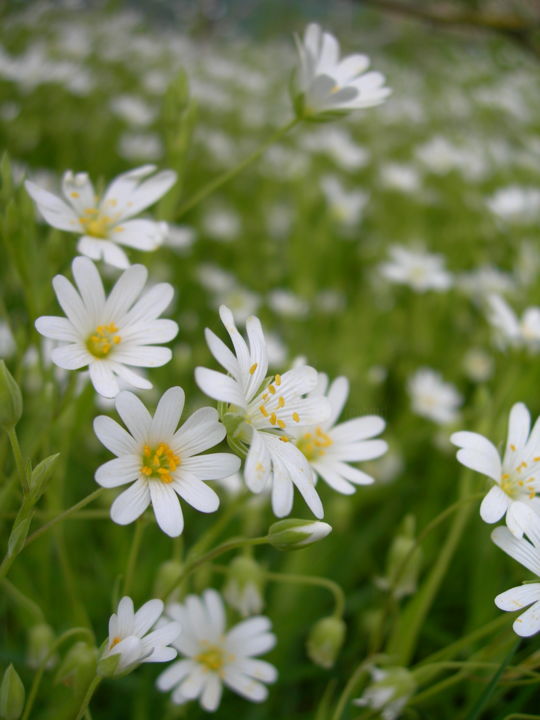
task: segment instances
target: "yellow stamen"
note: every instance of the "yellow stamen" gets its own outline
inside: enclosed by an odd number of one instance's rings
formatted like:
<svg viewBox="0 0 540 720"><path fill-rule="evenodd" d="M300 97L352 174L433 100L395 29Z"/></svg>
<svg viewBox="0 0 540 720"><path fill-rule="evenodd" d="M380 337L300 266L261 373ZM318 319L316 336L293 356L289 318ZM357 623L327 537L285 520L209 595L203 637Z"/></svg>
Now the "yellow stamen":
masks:
<svg viewBox="0 0 540 720"><path fill-rule="evenodd" d="M277 374L276 373L274 380L275 384L278 386L282 385L281 384L281 375Z"/></svg>
<svg viewBox="0 0 540 720"><path fill-rule="evenodd" d="M297 423L300 421L300 417L298 413L297 412L293 412L292 417L293 421Z"/></svg>
<svg viewBox="0 0 540 720"><path fill-rule="evenodd" d="M254 374L258 366L258 363L253 363L249 369L249 373L252 375Z"/></svg>
<svg viewBox="0 0 540 720"><path fill-rule="evenodd" d="M205 670L210 671L219 671L222 669L225 660L222 648L215 646L210 646L208 649L202 652L195 657L195 660L202 665Z"/></svg>
<svg viewBox="0 0 540 720"><path fill-rule="evenodd" d="M514 444L510 444L510 448L512 451L516 451L516 446Z"/></svg>
<svg viewBox="0 0 540 720"><path fill-rule="evenodd" d="M106 325L99 325L93 333L88 338L86 342L86 346L89 352L96 357L101 359L107 357L112 349L113 345L118 345L121 341L121 337L117 334L118 328L115 323L110 323Z"/></svg>
<svg viewBox="0 0 540 720"><path fill-rule="evenodd" d="M276 425L277 423L277 418L276 413L272 413L270 416L269 420L272 425Z"/></svg>
<svg viewBox="0 0 540 720"><path fill-rule="evenodd" d="M153 449L146 445L143 448L143 463L139 471L149 479L158 480L166 484L170 484L174 478L172 474L178 467L181 463L180 459L171 449L167 443L160 443Z"/></svg>
<svg viewBox="0 0 540 720"><path fill-rule="evenodd" d="M121 640L122 639L118 636L115 636L111 641L109 649L111 649L115 647Z"/></svg>
<svg viewBox="0 0 540 720"><path fill-rule="evenodd" d="M259 408L260 412L262 413L264 417L268 417L269 414L265 406L264 405L260 405Z"/></svg>
<svg viewBox="0 0 540 720"><path fill-rule="evenodd" d="M286 425L286 424L283 420L279 419L277 420L277 424L281 429L285 429Z"/></svg>
<svg viewBox="0 0 540 720"><path fill-rule="evenodd" d="M275 386L271 385L268 388L268 389L271 394L275 394L276 392Z"/></svg>
<svg viewBox="0 0 540 720"><path fill-rule="evenodd" d="M79 198L80 196L80 194L78 192L74 191L73 190L70 194L71 197L75 199Z"/></svg>
<svg viewBox="0 0 540 720"><path fill-rule="evenodd" d="M283 396L279 396L278 401L278 408L282 408L286 405L285 400Z"/></svg>

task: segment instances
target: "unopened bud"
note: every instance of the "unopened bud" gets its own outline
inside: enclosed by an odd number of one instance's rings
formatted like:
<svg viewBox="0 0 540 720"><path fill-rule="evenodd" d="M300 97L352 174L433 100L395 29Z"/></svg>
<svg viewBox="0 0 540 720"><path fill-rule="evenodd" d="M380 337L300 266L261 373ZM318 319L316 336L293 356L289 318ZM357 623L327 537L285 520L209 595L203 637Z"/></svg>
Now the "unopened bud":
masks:
<svg viewBox="0 0 540 720"><path fill-rule="evenodd" d="M163 598L169 593L167 600L173 601L178 599L179 588L177 586L175 590L171 592L170 591L178 581L181 575L183 567L182 562L175 560L169 560L162 563L159 567L155 578L153 590L153 596L157 598Z"/></svg>
<svg viewBox="0 0 540 720"><path fill-rule="evenodd" d="M269 529L268 536L268 542L276 548L285 551L298 549L319 541L325 537L331 532L332 528L329 524L319 521L313 521L298 519L285 519L272 524Z"/></svg>
<svg viewBox="0 0 540 720"><path fill-rule="evenodd" d="M334 664L344 641L346 630L346 626L343 619L331 616L319 620L311 629L307 642L307 652L310 659L316 664L327 669L331 668Z"/></svg>
<svg viewBox="0 0 540 720"><path fill-rule="evenodd" d="M18 385L5 364L4 360L0 360L0 426L4 431L8 431L15 427L22 415L22 397L20 389Z"/></svg>
<svg viewBox="0 0 540 720"><path fill-rule="evenodd" d="M28 635L27 664L32 668L37 669L45 660L51 651L55 638L54 630L47 623L40 623L30 628ZM53 654L48 659L45 668L50 669L56 664L58 657Z"/></svg>
<svg viewBox="0 0 540 720"><path fill-rule="evenodd" d="M0 687L0 717L4 720L18 720L22 714L25 701L25 690L22 681L11 663L4 673Z"/></svg>
<svg viewBox="0 0 540 720"><path fill-rule="evenodd" d="M238 556L230 563L227 580L224 587L223 593L228 603L245 617L260 613L264 604L262 593L263 583L263 573L259 565L253 558L246 556Z"/></svg>
<svg viewBox="0 0 540 720"><path fill-rule="evenodd" d="M407 515L391 545L387 559L386 576L377 581L378 585L384 589L390 589L394 597L398 599L414 593L417 586L417 580L420 569L422 557L420 549L416 547L415 532L415 518L411 515Z"/></svg>

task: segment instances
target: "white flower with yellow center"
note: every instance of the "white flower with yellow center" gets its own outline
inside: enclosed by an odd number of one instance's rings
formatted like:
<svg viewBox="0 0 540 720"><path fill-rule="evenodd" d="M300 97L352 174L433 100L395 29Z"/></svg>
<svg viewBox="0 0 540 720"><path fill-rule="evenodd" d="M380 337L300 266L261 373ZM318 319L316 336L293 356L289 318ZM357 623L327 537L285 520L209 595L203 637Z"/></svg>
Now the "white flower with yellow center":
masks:
<svg viewBox="0 0 540 720"><path fill-rule="evenodd" d="M429 253L424 250L395 245L389 249L390 260L380 265L380 272L384 278L394 283L407 285L416 292L424 292L428 290L442 291L446 290L452 285L453 281L451 274L444 267L445 259L442 255Z"/></svg>
<svg viewBox="0 0 540 720"><path fill-rule="evenodd" d="M97 670L102 670L103 674L109 674L107 666L111 665L113 675L125 674L140 664L147 662L165 662L173 660L177 655L177 650L169 645L180 635L181 625L177 621L167 622L152 631L162 616L164 605L160 599L153 599L147 602L135 613L132 598L124 596L118 604L117 612L112 615L109 621L109 634L100 658L100 664ZM114 656L118 657L117 663L102 662Z"/></svg>
<svg viewBox="0 0 540 720"><path fill-rule="evenodd" d="M439 373L429 368L420 368L409 378L408 387L413 411L419 415L427 418L441 425L445 425L455 422L458 416L458 410L462 402L462 397L453 384L444 381Z"/></svg>
<svg viewBox="0 0 540 720"><path fill-rule="evenodd" d="M167 283L157 284L140 296L147 281L147 269L141 265L134 265L123 272L107 297L100 276L94 264L87 258L77 257L71 265L77 289L62 275L54 276L53 285L58 301L67 317L43 316L37 319L35 325L41 335L63 343L51 351L51 359L60 369L73 370L88 367L91 380L97 392L105 397L113 397L120 391L117 377L138 388L147 389L153 387L150 382L133 371L131 367L158 367L167 363L172 357L171 349L155 345L173 339L178 333L178 324L170 319L157 319L173 298L173 287Z"/></svg>
<svg viewBox="0 0 540 720"><path fill-rule="evenodd" d="M373 415L355 418L336 425L349 393L349 383L345 377L338 377L328 386L328 378L324 373L320 373L318 387L310 394L326 396L331 406L331 415L322 423L308 428L296 429L292 432L296 446L300 449L312 467L315 476L319 476L331 487L338 492L345 494L355 493L355 485L371 484L374 480L370 475L348 463L375 459L384 454L388 448L387 443L383 440L374 437L385 429L385 422L381 417Z"/></svg>
<svg viewBox="0 0 540 720"><path fill-rule="evenodd" d="M505 611L514 612L529 607L513 622L513 628L517 635L524 637L528 637L540 632L540 518L527 507L527 513L523 514L524 525L523 529L529 540L524 537L517 538L505 527L496 527L491 536L494 543L514 559L534 574L539 582L527 582L522 585L510 589L496 596L495 601L496 606Z"/></svg>
<svg viewBox="0 0 540 720"><path fill-rule="evenodd" d="M249 346L236 327L231 311L226 306L220 306L220 316L234 346L235 354L210 330L206 329L206 339L212 353L229 375L202 367L196 368L195 377L198 385L208 396L228 404L227 416L237 423L232 439L249 445L244 473L247 485L252 492L259 493L271 486L272 507L276 516L283 517L291 512L293 501L293 486L297 487L312 512L319 518L323 516L322 504L314 486L311 469L305 457L290 441L289 433L294 427L312 426L324 421L330 412L328 401L322 396L303 397L317 385L317 371L305 365L267 379L268 355L264 336L259 320L252 315L245 323Z"/></svg>
<svg viewBox="0 0 540 720"><path fill-rule="evenodd" d="M385 78L380 72L366 72L370 64L369 58L362 54L354 54L340 59L340 50L338 42L332 34L323 31L319 25L312 23L306 27L303 40L295 37L301 65L297 70L293 102L297 113L301 118L329 119L349 112L381 104L388 96L392 90L384 86Z"/></svg>
<svg viewBox="0 0 540 720"><path fill-rule="evenodd" d="M117 497L111 507L111 519L121 525L132 523L152 504L158 525L168 536L175 537L182 533L184 521L178 496L197 510L206 513L214 512L219 507L219 497L205 481L221 479L239 470L240 462L236 456L229 453L200 454L222 441L225 436L225 429L218 419L217 410L207 407L198 409L177 429L184 406L185 396L181 387L172 387L163 394L152 417L140 399L129 391L123 391L116 397L115 406L129 432L108 416L98 416L94 422L95 433L104 446L118 456L98 468L95 475L96 482L107 489L131 483L130 487Z"/></svg>
<svg viewBox="0 0 540 720"><path fill-rule="evenodd" d="M224 685L245 698L254 702L263 702L269 694L265 683L273 683L277 678L277 671L273 665L255 657L272 649L277 641L271 630L271 622L266 616L257 616L243 621L226 631L225 612L222 598L215 590L209 589L201 597L189 595L183 604L170 604L165 611L172 619L181 622L182 632L173 645L186 657L171 665L158 678L156 687L165 692L174 689L171 700L178 705L199 698L201 706L208 711L215 711L219 705Z"/></svg>
<svg viewBox="0 0 540 720"><path fill-rule="evenodd" d="M517 403L512 408L510 413L507 440L502 461L497 449L488 439L477 433L465 431L454 433L450 438L452 443L460 448L456 458L465 466L483 474L493 481L494 485L481 503L480 514L483 520L488 523L498 522L506 513L506 523L511 532L518 537L522 536L524 524L529 516L529 508L540 514L540 499L536 496L540 488L540 419L537 419L531 431L529 411L523 403Z"/></svg>
<svg viewBox="0 0 540 720"><path fill-rule="evenodd" d="M25 186L46 222L56 228L81 235L77 247L78 251L94 260L102 259L109 264L123 269L129 266L128 258L119 244L145 251L155 250L163 241L167 234L167 223L143 219L132 219L163 196L177 180L177 174L171 170L162 171L150 178L146 177L156 169L154 165L146 165L120 175L109 185L101 199L96 194L92 183L87 174L68 171L63 175L62 188L63 199L42 188L30 181L26 181Z"/></svg>

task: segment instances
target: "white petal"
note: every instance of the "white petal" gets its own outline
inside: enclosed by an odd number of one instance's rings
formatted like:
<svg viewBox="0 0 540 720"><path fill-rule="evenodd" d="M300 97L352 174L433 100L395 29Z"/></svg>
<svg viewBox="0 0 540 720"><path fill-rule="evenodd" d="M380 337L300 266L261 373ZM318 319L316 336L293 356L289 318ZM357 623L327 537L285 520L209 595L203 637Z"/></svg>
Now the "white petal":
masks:
<svg viewBox="0 0 540 720"><path fill-rule="evenodd" d="M375 440L368 440L336 446L336 452L339 456L340 460L351 462L356 462L369 460L377 458L384 454L388 448L386 441L377 439ZM331 436L333 437L333 431Z"/></svg>
<svg viewBox="0 0 540 720"><path fill-rule="evenodd" d="M195 379L198 386L205 394L214 399L244 407L245 405L245 399L238 384L234 379L223 374L217 371L202 367L195 368Z"/></svg>
<svg viewBox="0 0 540 720"><path fill-rule="evenodd" d="M146 509L150 503L150 494L147 482L139 479L129 488L123 492L116 498L111 507L111 517L113 521L121 525L129 524L139 517Z"/></svg>
<svg viewBox="0 0 540 720"><path fill-rule="evenodd" d="M100 319L103 318L103 310L105 303L105 295L102 282L99 274L93 262L87 258L77 257L72 264L72 271L79 293L86 308L91 322L96 326L100 324Z"/></svg>
<svg viewBox="0 0 540 720"><path fill-rule="evenodd" d="M509 446L513 444L519 449L524 447L528 439L530 428L530 414L524 403L516 403L512 408L510 413L507 443Z"/></svg>
<svg viewBox="0 0 540 720"><path fill-rule="evenodd" d="M113 373L110 363L104 361L94 360L89 364L90 378L94 387L98 393L105 397L110 398L115 397L119 391L119 385Z"/></svg>
<svg viewBox="0 0 540 720"><path fill-rule="evenodd" d="M127 314L124 320L125 325L154 320L165 310L172 300L174 293L173 287L168 283L159 283L146 292L135 304Z"/></svg>
<svg viewBox="0 0 540 720"><path fill-rule="evenodd" d="M78 332L83 335L89 334L93 329L91 319L89 319L88 313L79 295L71 283L63 275L58 275L53 278L52 284L59 303L67 317Z"/></svg>
<svg viewBox="0 0 540 720"><path fill-rule="evenodd" d="M379 416L371 415L373 416L365 416L353 419L340 424L334 427L331 432L333 442L350 443L361 441L376 436L384 430L385 426L385 421Z"/></svg>
<svg viewBox="0 0 540 720"><path fill-rule="evenodd" d="M510 501L506 517L506 525L515 537L521 537L525 531L528 534L531 517L537 522L537 516L524 502L516 501Z"/></svg>
<svg viewBox="0 0 540 720"><path fill-rule="evenodd" d="M122 331L122 341L135 345L151 345L171 341L178 333L179 328L177 323L168 319L158 319L153 321L130 325L129 327Z"/></svg>
<svg viewBox="0 0 540 720"><path fill-rule="evenodd" d="M539 632L540 632L540 602L536 602L527 610L517 618L513 624L513 628L517 635L524 637L529 637Z"/></svg>
<svg viewBox="0 0 540 720"><path fill-rule="evenodd" d="M540 577L540 551L536 548L524 538L518 538L513 535L507 527L499 526L492 531L491 538L496 545L518 562L535 574Z"/></svg>
<svg viewBox="0 0 540 720"><path fill-rule="evenodd" d="M116 487L134 481L138 478L142 461L139 455L130 454L119 457L109 461L98 468L95 474L95 481L103 487L110 488Z"/></svg>
<svg viewBox="0 0 540 720"><path fill-rule="evenodd" d="M266 485L271 472L271 459L263 438L263 433L254 430L252 436L244 470L245 481L248 487L252 492L257 493L261 492Z"/></svg>
<svg viewBox="0 0 540 720"><path fill-rule="evenodd" d="M226 646L229 651L234 654L244 654L242 648L250 640L258 636L268 634L272 627L271 622L266 616L256 616L243 621L234 626L227 634L226 639Z"/></svg>
<svg viewBox="0 0 540 720"><path fill-rule="evenodd" d="M181 469L175 473L175 478L172 485L177 493L187 502L193 507L201 512L210 513L215 511L219 506L219 497L215 491L195 476Z"/></svg>
<svg viewBox="0 0 540 720"><path fill-rule="evenodd" d="M172 689L176 685L194 669L195 663L189 659L182 659L168 667L165 671L160 674L157 679L156 684L159 690L166 692Z"/></svg>
<svg viewBox="0 0 540 720"><path fill-rule="evenodd" d="M200 665L197 665L183 682L181 686L181 691L184 696L190 699L194 699L200 695L204 688L207 676L207 670Z"/></svg>
<svg viewBox="0 0 540 720"><path fill-rule="evenodd" d="M505 611L515 611L520 610L530 605L535 602L540 601L540 583L531 583L512 588L496 596L495 603L498 608Z"/></svg>
<svg viewBox="0 0 540 720"><path fill-rule="evenodd" d="M210 453L212 454L200 455L193 457L189 457L182 461L182 470L188 471L202 480L215 480L225 478L239 471L241 463L238 457L230 453Z"/></svg>
<svg viewBox="0 0 540 720"><path fill-rule="evenodd" d="M157 621L162 614L164 605L162 600L158 599L152 599L142 605L140 609L135 613L134 620L134 633L140 637L146 634Z"/></svg>
<svg viewBox="0 0 540 720"><path fill-rule="evenodd" d="M208 588L203 595L203 600L205 604L207 613L212 626L212 630L218 638L220 636L225 632L225 609L220 594L214 590Z"/></svg>
<svg viewBox="0 0 540 720"><path fill-rule="evenodd" d="M283 465L281 465L274 460L274 469L272 481L271 499L272 503L272 509L275 515L280 518L291 513L293 502L293 484Z"/></svg>
<svg viewBox="0 0 540 720"><path fill-rule="evenodd" d="M54 348L51 352L51 360L60 367L66 370L76 370L86 366L91 362L91 357L89 353L78 344L69 344Z"/></svg>
<svg viewBox="0 0 540 720"><path fill-rule="evenodd" d="M219 705L222 693L222 683L219 677L214 673L210 673L207 678L206 685L202 693L200 700L201 705L206 711L211 712L215 711Z"/></svg>
<svg viewBox="0 0 540 720"><path fill-rule="evenodd" d="M182 532L184 524L183 517L180 505L172 487L157 480L149 482L150 495L156 519L159 526L165 533L171 537L178 537Z"/></svg>
<svg viewBox="0 0 540 720"><path fill-rule="evenodd" d="M234 666L226 666L224 669L224 681L226 685L242 696L254 702L262 702L268 697L268 691L266 686L252 679L240 672L236 670Z"/></svg>
<svg viewBox="0 0 540 720"><path fill-rule="evenodd" d="M480 508L480 517L487 523L495 523L504 515L510 503L509 496L497 486L493 486L482 501Z"/></svg>
<svg viewBox="0 0 540 720"><path fill-rule="evenodd" d="M349 495L355 493L355 487L342 476L337 470L334 463L322 460L313 464L313 466L316 471L326 483L336 491L342 494Z"/></svg>
<svg viewBox="0 0 540 720"><path fill-rule="evenodd" d="M138 264L130 267L121 274L107 298L104 313L112 322L117 322L126 314L128 310L142 291L145 285L148 273L146 268L142 265Z"/></svg>
<svg viewBox="0 0 540 720"><path fill-rule="evenodd" d="M58 229L70 232L79 232L81 228L81 224L74 210L66 203L58 197L47 191L41 188L31 181L25 181L25 187L27 191L38 206L39 211L47 223Z"/></svg>
<svg viewBox="0 0 540 720"><path fill-rule="evenodd" d="M496 457L491 454L486 454L475 449L463 448L457 451L457 458L460 463L469 468L486 476L499 483L501 478L501 464L499 456Z"/></svg>
<svg viewBox="0 0 540 720"><path fill-rule="evenodd" d="M162 441L169 441L172 437L176 430L183 410L185 399L185 394L181 387L172 387L165 392L160 399L152 420L150 430L150 441L156 443Z"/></svg>
<svg viewBox="0 0 540 720"><path fill-rule="evenodd" d="M67 342L76 342L80 340L80 336L76 331L74 327L68 319L62 317L50 316L41 316L35 322L35 326L39 333L51 339Z"/></svg>
<svg viewBox="0 0 540 720"><path fill-rule="evenodd" d="M113 228L110 237L115 242L137 249L145 251L152 251L158 248L163 242L165 236L164 227L162 223L157 222L145 219L138 219L125 222Z"/></svg>
<svg viewBox="0 0 540 720"><path fill-rule="evenodd" d="M172 357L172 351L168 348L157 346L135 346L131 348L126 345L120 344L114 354L114 360L119 363L140 367L161 367L170 361Z"/></svg>
<svg viewBox="0 0 540 720"><path fill-rule="evenodd" d="M94 431L101 443L109 450L118 456L134 454L138 446L133 437L113 419L106 416L98 416L94 421Z"/></svg>
<svg viewBox="0 0 540 720"><path fill-rule="evenodd" d="M173 449L182 457L189 457L197 454L214 446L223 440L226 434L225 427L219 422L217 411L213 408L207 407L203 407L194 412L182 425L175 434L173 441L174 445Z"/></svg>
<svg viewBox="0 0 540 720"><path fill-rule="evenodd" d="M146 443L151 425L152 419L148 411L140 399L135 395L128 391L123 391L118 394L115 402L115 406L118 413L134 439L139 443Z"/></svg>
<svg viewBox="0 0 540 720"><path fill-rule="evenodd" d="M342 411L349 394L349 380L345 377L342 376L335 379L329 388L327 396L331 406L331 415L325 423L325 427L332 427L339 417ZM353 438L357 440L362 438ZM378 434L376 431L373 435Z"/></svg>
<svg viewBox="0 0 540 720"><path fill-rule="evenodd" d="M242 672L249 676L266 683L272 683L276 681L278 676L276 668L268 662L252 658L238 658L235 663L235 666Z"/></svg>
<svg viewBox="0 0 540 720"><path fill-rule="evenodd" d="M126 381L128 384L140 389L150 389L153 387L152 383L140 374L134 371L126 366L116 362L110 361L111 368L116 375Z"/></svg>

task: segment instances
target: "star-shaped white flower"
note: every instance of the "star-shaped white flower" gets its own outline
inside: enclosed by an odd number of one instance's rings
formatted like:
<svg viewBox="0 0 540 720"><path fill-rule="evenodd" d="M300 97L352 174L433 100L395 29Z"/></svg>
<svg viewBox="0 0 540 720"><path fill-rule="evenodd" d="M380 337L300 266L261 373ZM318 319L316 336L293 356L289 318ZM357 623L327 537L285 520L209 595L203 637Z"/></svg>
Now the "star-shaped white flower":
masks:
<svg viewBox="0 0 540 720"><path fill-rule="evenodd" d="M130 487L117 497L111 507L111 519L121 525L132 523L152 504L158 525L168 536L175 537L181 534L185 524L178 496L202 513L214 512L219 507L219 496L205 482L223 478L239 470L240 460L230 453L199 454L220 443L225 436L225 429L218 419L217 410L207 407L198 409L177 429L184 406L184 391L179 387L172 387L162 395L153 418L138 397L128 391L119 392L115 402L116 409L129 432L108 416L98 416L94 422L94 430L101 443L117 456L97 469L95 479L102 487L111 488L131 483Z"/></svg>
<svg viewBox="0 0 540 720"><path fill-rule="evenodd" d="M173 287L167 283L156 284L140 297L147 280L147 269L141 265L134 265L123 272L107 297L100 276L94 264L87 258L77 257L72 264L72 271L77 289L62 275L54 276L53 285L58 301L67 317L43 316L36 320L36 328L42 335L63 343L52 350L51 359L58 366L66 370L75 370L88 367L91 380L97 392L106 397L114 397L119 391L118 377L137 388L150 389L153 385L134 371L130 367L159 367L171 360L171 349L155 345L175 338L178 331L178 323L167 319L157 319L173 298Z"/></svg>
<svg viewBox="0 0 540 720"><path fill-rule="evenodd" d="M340 51L338 42L332 34L323 31L318 24L312 23L306 27L303 40L295 38L300 58L300 65L296 74L294 105L299 117L306 118L314 116L318 119L330 119L348 112L381 104L388 96L392 90L384 86L385 78L381 73L372 71L366 73L370 63L369 58L362 54L354 54L340 59Z"/></svg>
<svg viewBox="0 0 540 720"><path fill-rule="evenodd" d="M209 589L201 597L189 595L183 604L170 604L165 611L171 618L180 622L183 630L174 645L185 658L174 663L158 677L157 684L159 689L166 692L174 688L171 700L178 705L200 697L201 707L208 711L215 711L219 705L224 685L252 702L263 702L267 697L268 691L264 683L273 683L277 678L277 671L273 665L255 657L272 649L277 641L271 630L271 622L266 616L257 616L243 621L226 631L225 612L222 598L215 590Z"/></svg>
<svg viewBox="0 0 540 720"><path fill-rule="evenodd" d="M154 165L146 165L120 175L106 189L103 198L99 199L87 174L68 171L63 175L62 188L63 199L42 188L30 181L26 181L25 186L46 222L58 229L79 234L78 251L94 260L102 259L109 264L123 269L129 266L128 258L119 244L145 251L154 250L162 243L167 234L167 223L143 219L132 219L163 196L177 180L177 174L171 170L162 171L150 178L146 177L156 169Z"/></svg>
<svg viewBox="0 0 540 720"><path fill-rule="evenodd" d="M446 425L455 422L458 416L458 409L462 402L462 397L453 384L444 381L439 373L429 368L420 368L409 378L408 387L413 411L419 415L428 418L441 425Z"/></svg>
<svg viewBox="0 0 540 720"><path fill-rule="evenodd" d="M259 493L271 485L273 511L279 518L291 513L293 501L293 486L297 487L312 512L319 518L323 516L322 504L314 486L311 469L304 455L291 443L288 433L291 428L315 425L325 420L330 412L328 401L322 396L304 397L317 385L317 371L309 366L298 367L267 379L268 354L260 321L254 316L247 318L246 327L249 346L236 327L231 311L226 306L220 306L220 316L234 346L235 354L210 330L206 329L206 339L212 353L229 375L202 367L196 368L195 375L198 386L209 396L228 404L228 416L237 419L238 425L233 438L249 445L244 472L247 485L252 492Z"/></svg>
<svg viewBox="0 0 540 720"><path fill-rule="evenodd" d="M540 418L536 421L531 432L529 411L523 403L517 403L512 408L510 413L507 440L502 461L497 449L488 439L477 433L466 431L456 432L450 438L452 443L460 448L456 458L464 465L490 478L495 483L482 502L480 508L480 515L486 523L496 523L506 514L506 523L511 532L519 538L523 532L523 525L529 515L529 507L536 512L540 512L540 500L536 496L540 486Z"/></svg>
<svg viewBox="0 0 540 720"><path fill-rule="evenodd" d="M453 280L451 274L444 268L445 260L444 256L427 252L421 249L396 245L389 248L390 260L381 264L380 269L382 276L393 283L406 285L418 292L424 292L428 290L443 291L451 287Z"/></svg>
<svg viewBox="0 0 540 720"><path fill-rule="evenodd" d="M514 535L505 527L497 527L492 533L491 538L496 545L530 571L540 580L540 518L527 507L521 516L522 528L529 540L524 537L519 538ZM533 582L512 588L496 596L495 603L501 610L514 612L527 607L529 608L517 618L513 624L513 628L517 635L527 637L540 632L540 582Z"/></svg>
<svg viewBox="0 0 540 720"><path fill-rule="evenodd" d="M349 383L345 377L337 377L328 388L328 377L320 372L318 387L310 394L326 396L331 406L331 416L325 421L313 427L291 430L295 443L309 462L315 474L321 477L331 487L338 492L345 494L355 493L355 485L371 484L374 480L371 476L348 463L374 459L384 454L388 448L387 443L381 439L374 438L384 430L385 422L381 417L373 415L355 418L336 425L349 393Z"/></svg>
<svg viewBox="0 0 540 720"><path fill-rule="evenodd" d="M143 662L166 662L174 659L177 655L177 650L169 645L180 635L181 625L177 621L167 622L150 632L162 616L164 605L160 599L153 599L147 602L135 613L132 598L125 596L119 602L117 612L112 615L109 621L109 634L100 658L101 662L113 656L119 656L112 674L117 675L127 673ZM107 663L102 663L101 667L106 671Z"/></svg>

